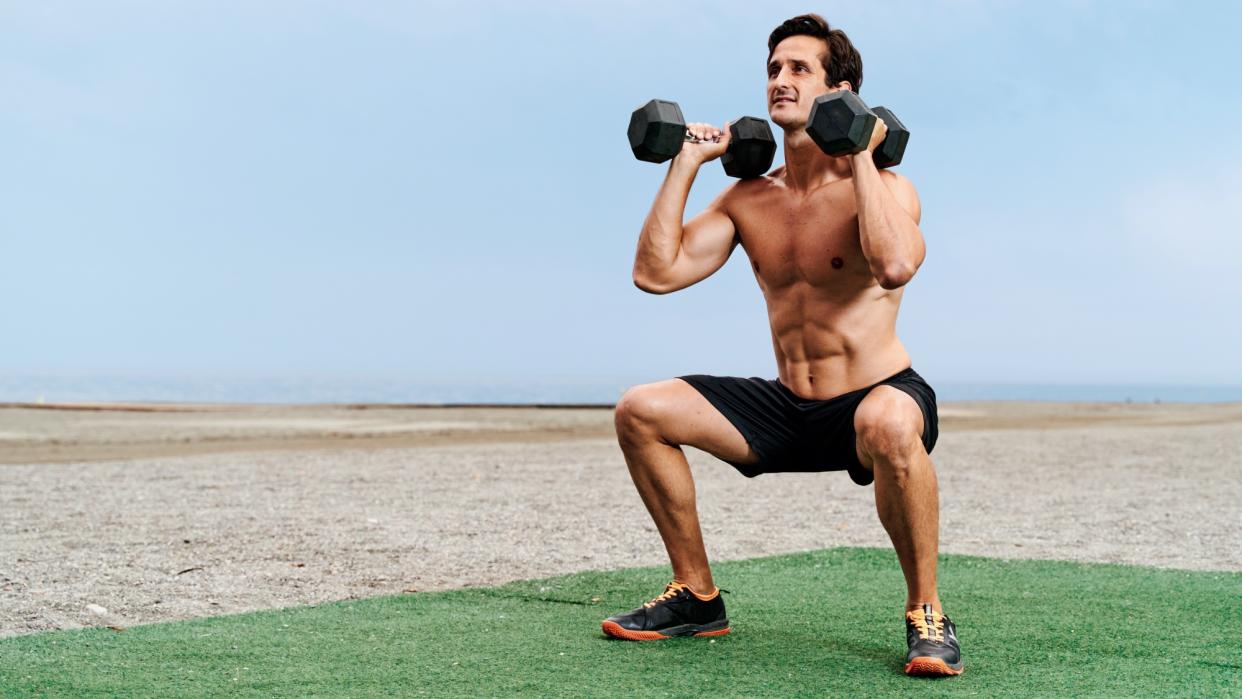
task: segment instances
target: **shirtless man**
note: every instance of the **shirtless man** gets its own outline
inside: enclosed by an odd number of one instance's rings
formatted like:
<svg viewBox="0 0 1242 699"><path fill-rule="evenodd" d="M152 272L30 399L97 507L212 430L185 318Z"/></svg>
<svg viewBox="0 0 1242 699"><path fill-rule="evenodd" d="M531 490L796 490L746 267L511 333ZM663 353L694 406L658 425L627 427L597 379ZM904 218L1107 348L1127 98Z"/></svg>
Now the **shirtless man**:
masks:
<svg viewBox="0 0 1242 699"><path fill-rule="evenodd" d="M688 287L719 270L739 243L746 252L766 301L779 378L772 380L694 375L630 388L616 406L616 429L633 481L661 535L672 564L673 579L663 594L634 610L603 621L604 633L631 641L728 634L729 623L707 559L698 519L693 476L681 448L685 444L711 453L749 477L772 472L845 470L861 486L874 481L878 515L893 544L906 580L907 674L960 674L962 666L954 625L942 612L937 590L938 487L929 453L938 437L935 393L915 371L894 327L904 288L924 260L925 248L919 228L920 206L913 184L897 173L876 169L871 156L886 134L884 123L877 120L867 151L834 158L822 152L804 130L815 97L838 90L858 90L862 80L861 59L843 31L831 29L819 15L802 15L782 23L769 37L767 96L771 120L783 130L785 164L764 177L732 183L707 209L682 225L687 196L700 166L727 151L729 130L699 123L687 126L692 137L675 157L641 231L633 273L637 287L659 295Z"/></svg>

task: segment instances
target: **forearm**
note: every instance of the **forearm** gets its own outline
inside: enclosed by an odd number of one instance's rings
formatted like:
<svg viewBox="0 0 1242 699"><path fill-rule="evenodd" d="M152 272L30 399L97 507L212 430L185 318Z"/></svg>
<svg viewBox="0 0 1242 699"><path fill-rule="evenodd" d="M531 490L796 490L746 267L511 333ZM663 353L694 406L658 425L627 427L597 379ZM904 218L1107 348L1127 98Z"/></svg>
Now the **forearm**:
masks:
<svg viewBox="0 0 1242 699"><path fill-rule="evenodd" d="M876 279L886 288L897 288L907 283L924 259L924 245L918 225L910 213L903 207L883 180L868 150L852 156L856 204L862 250Z"/></svg>
<svg viewBox="0 0 1242 699"><path fill-rule="evenodd" d="M688 195L700 165L692 159L679 156L673 159L665 179L660 188L640 234L634 269L635 277L666 269L674 263L680 250L683 236L683 222Z"/></svg>

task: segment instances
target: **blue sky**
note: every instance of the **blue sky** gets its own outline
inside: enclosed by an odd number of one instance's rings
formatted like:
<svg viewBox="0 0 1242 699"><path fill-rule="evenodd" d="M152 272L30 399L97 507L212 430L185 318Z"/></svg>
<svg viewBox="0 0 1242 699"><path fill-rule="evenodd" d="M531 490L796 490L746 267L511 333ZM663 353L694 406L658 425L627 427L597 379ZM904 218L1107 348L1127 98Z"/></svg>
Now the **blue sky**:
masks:
<svg viewBox="0 0 1242 699"><path fill-rule="evenodd" d="M786 16L815 10L849 33L865 58L864 100L893 108L913 133L902 170L921 191L928 260L908 289L898 328L922 374L944 381L1242 383L1242 234L1235 215L1242 185L1238 27L1242 5L1202 2L586 3L420 2L236 2L0 2L0 374L41 373L360 377L485 381L649 381L686 372L775 375L763 303L740 250L718 275L675 295L649 296L632 287L629 276L637 233L664 170L632 158L622 136L631 110L653 96L679 101L688 119L722 122L744 114L762 115L767 33ZM728 181L713 162L700 174L688 208L702 208Z"/></svg>

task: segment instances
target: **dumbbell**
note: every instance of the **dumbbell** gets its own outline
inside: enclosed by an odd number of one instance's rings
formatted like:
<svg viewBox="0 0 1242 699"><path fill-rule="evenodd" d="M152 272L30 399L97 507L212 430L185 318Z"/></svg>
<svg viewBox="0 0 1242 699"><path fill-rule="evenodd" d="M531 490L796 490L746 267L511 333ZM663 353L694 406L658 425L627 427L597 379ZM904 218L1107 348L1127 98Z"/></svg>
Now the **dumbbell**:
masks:
<svg viewBox="0 0 1242 699"><path fill-rule="evenodd" d="M910 133L891 111L883 107L870 108L853 92L846 89L818 96L811 109L806 130L814 142L828 155L840 156L861 152L868 144L877 118L883 120L888 129L886 137L873 153L873 161L878 168L893 167L901 162Z"/></svg>
<svg viewBox="0 0 1242 699"><path fill-rule="evenodd" d="M665 162L680 153L684 141L699 142L687 133L685 120L679 107L675 102L653 99L633 112L627 133L632 151L639 160L657 163ZM729 124L732 139L725 154L721 156L722 167L729 176L747 179L761 176L770 169L776 150L776 143L767 120L751 117L742 117Z"/></svg>

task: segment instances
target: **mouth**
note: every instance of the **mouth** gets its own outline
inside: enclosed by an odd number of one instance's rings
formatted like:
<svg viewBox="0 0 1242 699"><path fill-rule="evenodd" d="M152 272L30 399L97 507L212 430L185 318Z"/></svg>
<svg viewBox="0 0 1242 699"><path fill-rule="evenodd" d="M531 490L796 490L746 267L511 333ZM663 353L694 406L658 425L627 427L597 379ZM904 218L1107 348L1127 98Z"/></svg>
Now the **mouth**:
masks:
<svg viewBox="0 0 1242 699"><path fill-rule="evenodd" d="M788 96L782 96L775 98L772 102L773 105L784 103L795 103L795 98Z"/></svg>

